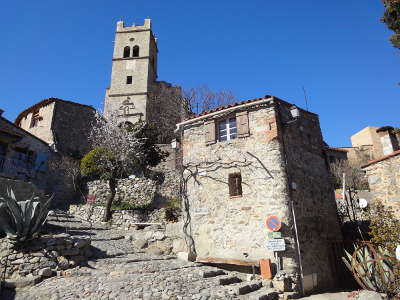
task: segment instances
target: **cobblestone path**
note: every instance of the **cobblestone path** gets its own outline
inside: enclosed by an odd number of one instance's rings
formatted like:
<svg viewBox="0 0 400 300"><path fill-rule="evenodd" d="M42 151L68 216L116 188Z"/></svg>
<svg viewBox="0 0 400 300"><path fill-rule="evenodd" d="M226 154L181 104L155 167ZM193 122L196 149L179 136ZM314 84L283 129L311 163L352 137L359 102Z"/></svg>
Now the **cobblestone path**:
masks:
<svg viewBox="0 0 400 300"><path fill-rule="evenodd" d="M244 275L229 271L225 271L196 263L189 263L180 261L173 257L151 256L145 253L135 252L130 241L124 238L126 231L107 229L97 226L91 229L88 223L75 219L62 218L58 222L68 226L68 233L75 236L91 236L96 255L84 266L80 266L70 270L62 276L48 278L33 287L18 289L14 292L10 290L3 294L2 299L32 300L59 299L179 299L278 299L278 295L275 290L263 286L260 280L246 281Z"/></svg>

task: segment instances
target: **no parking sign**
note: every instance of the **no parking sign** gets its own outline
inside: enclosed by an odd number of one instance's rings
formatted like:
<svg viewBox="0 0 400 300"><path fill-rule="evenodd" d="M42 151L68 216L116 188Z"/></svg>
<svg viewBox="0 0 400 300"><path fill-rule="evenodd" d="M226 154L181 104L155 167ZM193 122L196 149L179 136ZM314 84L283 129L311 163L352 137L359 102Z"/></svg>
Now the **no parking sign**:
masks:
<svg viewBox="0 0 400 300"><path fill-rule="evenodd" d="M266 219L266 225L269 230L274 231L279 231L281 228L281 223L280 219L276 216L271 216Z"/></svg>

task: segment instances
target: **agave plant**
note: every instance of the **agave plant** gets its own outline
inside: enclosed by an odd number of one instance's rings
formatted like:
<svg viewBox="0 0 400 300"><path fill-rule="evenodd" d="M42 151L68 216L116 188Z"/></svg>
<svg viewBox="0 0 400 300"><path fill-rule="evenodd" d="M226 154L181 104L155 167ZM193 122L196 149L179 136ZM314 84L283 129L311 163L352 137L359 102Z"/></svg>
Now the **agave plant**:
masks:
<svg viewBox="0 0 400 300"><path fill-rule="evenodd" d="M346 257L342 258L348 269L352 272L354 277L360 286L365 289L394 295L400 291L397 287L399 282L396 259L390 254L388 250L381 246L372 246L372 244L365 242L359 245L355 245L355 251L351 254L345 251Z"/></svg>
<svg viewBox="0 0 400 300"><path fill-rule="evenodd" d="M7 189L7 195L0 198L0 232L4 232L7 236L8 239L15 243L24 241L36 237L47 218L51 202L54 196L52 196L43 203L39 201L39 197L33 197L30 199L18 202L12 189Z"/></svg>

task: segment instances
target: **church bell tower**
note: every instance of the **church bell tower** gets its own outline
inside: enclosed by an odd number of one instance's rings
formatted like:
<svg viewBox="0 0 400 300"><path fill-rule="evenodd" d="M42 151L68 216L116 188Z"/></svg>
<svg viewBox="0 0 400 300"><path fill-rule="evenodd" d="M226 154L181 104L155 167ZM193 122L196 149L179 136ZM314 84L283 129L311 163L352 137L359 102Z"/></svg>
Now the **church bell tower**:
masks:
<svg viewBox="0 0 400 300"><path fill-rule="evenodd" d="M116 115L120 119L120 123L134 123L140 120L147 120L147 114L149 102L149 93L151 86L157 79L157 43L155 38L151 29L151 19L145 19L144 25L138 26L125 27L123 21L117 22L117 27L115 35L114 52L113 51L111 81L110 88L106 88L104 111L106 115Z"/></svg>

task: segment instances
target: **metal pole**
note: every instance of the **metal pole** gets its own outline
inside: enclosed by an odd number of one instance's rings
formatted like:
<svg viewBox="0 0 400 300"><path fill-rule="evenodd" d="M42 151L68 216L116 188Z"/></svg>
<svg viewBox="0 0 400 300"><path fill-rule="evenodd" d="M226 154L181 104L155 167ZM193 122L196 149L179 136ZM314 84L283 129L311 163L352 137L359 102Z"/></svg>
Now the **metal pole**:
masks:
<svg viewBox="0 0 400 300"><path fill-rule="evenodd" d="M294 200L290 199L291 208L294 224L295 233L297 248L298 255L299 259L299 263L301 280L301 285L302 293L303 297L305 295L304 284L304 276L303 272L302 259L300 245L297 226L296 217L294 209L293 201Z"/></svg>

